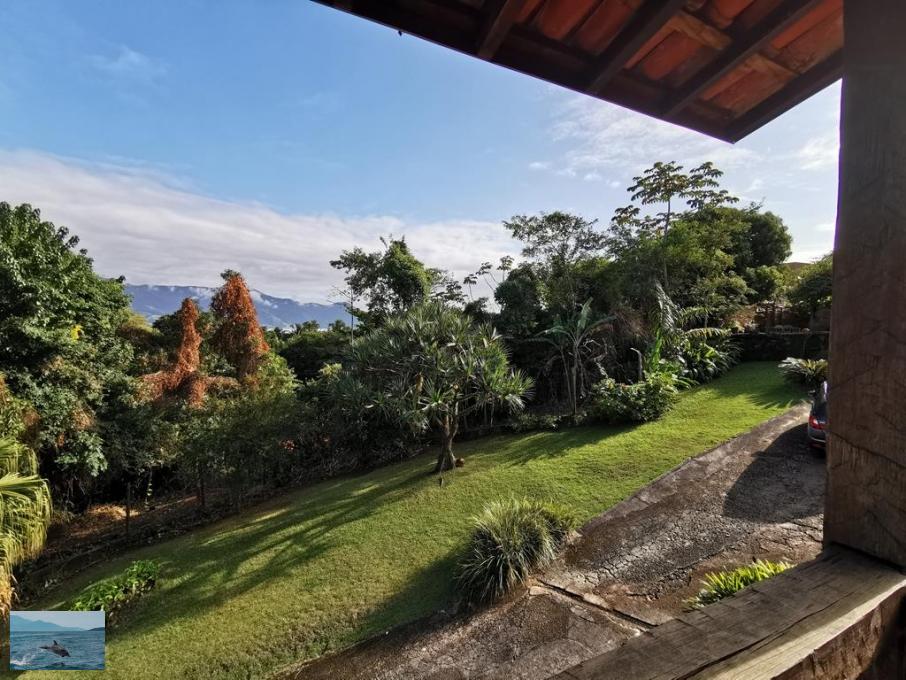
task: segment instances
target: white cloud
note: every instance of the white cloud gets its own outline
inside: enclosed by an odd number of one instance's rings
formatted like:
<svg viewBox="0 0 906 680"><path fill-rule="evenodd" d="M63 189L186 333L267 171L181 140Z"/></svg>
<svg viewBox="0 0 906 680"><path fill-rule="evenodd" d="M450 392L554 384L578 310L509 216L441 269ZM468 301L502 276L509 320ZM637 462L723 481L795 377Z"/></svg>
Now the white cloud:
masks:
<svg viewBox="0 0 906 680"><path fill-rule="evenodd" d="M602 175L596 171L592 171L585 174L582 178L586 181L599 181L603 179Z"/></svg>
<svg viewBox="0 0 906 680"><path fill-rule="evenodd" d="M825 233L830 232L834 232L836 227L835 223L831 222L826 222L815 225L813 229L816 231Z"/></svg>
<svg viewBox="0 0 906 680"><path fill-rule="evenodd" d="M243 272L252 286L268 293L293 297L302 301L326 299L331 287L340 283L343 275L328 265L342 250L357 246L377 249L380 235L404 236L416 255L428 265L451 270L459 277L476 269L480 262L519 252L517 246L499 223L476 220L455 220L415 223L392 216L358 216L285 214L259 203L221 200L191 190L186 183L172 181L161 172L124 164L90 164L36 152L0 150L0 185L4 188L3 199L12 203L28 202L41 209L43 218L69 227L94 259L97 270L107 276L125 275L130 282L190 285L219 285L219 272L229 267Z"/></svg>
<svg viewBox="0 0 906 680"><path fill-rule="evenodd" d="M839 133L834 129L823 135L809 139L804 145L795 152L794 157L798 162L801 169L806 170L818 170L835 167L838 163L839 153Z"/></svg>
<svg viewBox="0 0 906 680"><path fill-rule="evenodd" d="M622 182L618 180L610 180L607 185L611 188L616 189L622 186Z"/></svg>
<svg viewBox="0 0 906 680"><path fill-rule="evenodd" d="M611 174L615 171L627 176L637 173L659 160L676 160L690 167L710 159L720 168L729 169L753 162L761 158L758 153L742 145L733 145L589 97L575 96L556 109L552 132L553 139L564 148L561 160L561 174L573 175L605 170Z"/></svg>
<svg viewBox="0 0 906 680"><path fill-rule="evenodd" d="M550 167L550 163L545 161L533 161L528 166L530 170L540 171L541 170L545 170Z"/></svg>
<svg viewBox="0 0 906 680"><path fill-rule="evenodd" d="M89 62L94 68L112 78L123 79L146 82L152 82L167 73L164 64L140 52L134 50L122 44L115 55L93 55L89 57Z"/></svg>

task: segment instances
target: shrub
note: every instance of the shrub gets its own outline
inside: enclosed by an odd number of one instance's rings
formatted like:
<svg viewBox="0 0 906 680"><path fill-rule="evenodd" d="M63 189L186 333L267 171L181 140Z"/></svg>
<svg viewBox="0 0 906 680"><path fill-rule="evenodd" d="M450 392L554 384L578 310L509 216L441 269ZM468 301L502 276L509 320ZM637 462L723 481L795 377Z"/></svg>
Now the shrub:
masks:
<svg viewBox="0 0 906 680"><path fill-rule="evenodd" d="M158 578L160 567L158 563L148 560L140 560L134 562L120 574L93 584L81 592L70 606L70 610L83 611L91 611L104 610L110 618L124 606L154 587Z"/></svg>
<svg viewBox="0 0 906 680"><path fill-rule="evenodd" d="M519 412L510 416L508 423L509 430L518 433L541 430L556 430L560 427L562 418L559 415Z"/></svg>
<svg viewBox="0 0 906 680"><path fill-rule="evenodd" d="M680 357L682 368L681 375L694 383L705 383L718 377L730 369L738 362L739 350L728 332L722 329L702 328L686 332L686 340L680 352Z"/></svg>
<svg viewBox="0 0 906 680"><path fill-rule="evenodd" d="M730 570L707 574L702 582L704 587L697 595L686 602L688 609L698 609L732 595L746 587L754 583L765 580L792 567L792 565L784 561L778 562L763 560L756 560L753 564Z"/></svg>
<svg viewBox="0 0 906 680"><path fill-rule="evenodd" d="M793 383L807 386L811 389L817 389L823 381L827 379L828 362L824 359L811 360L789 357L780 363L779 367L787 380Z"/></svg>
<svg viewBox="0 0 906 680"><path fill-rule="evenodd" d="M474 527L466 556L460 565L459 586L467 602L477 604L494 601L525 581L531 571L549 563L578 525L578 518L568 510L556 505L527 499L513 499L503 502L495 502L486 507L482 514L474 519Z"/></svg>
<svg viewBox="0 0 906 680"><path fill-rule="evenodd" d="M621 384L610 378L603 379L592 388L592 396L589 409L591 417L595 420L613 424L636 422L645 422L657 419L671 408L677 395L676 380L671 374L657 373L647 377L644 381L632 384Z"/></svg>

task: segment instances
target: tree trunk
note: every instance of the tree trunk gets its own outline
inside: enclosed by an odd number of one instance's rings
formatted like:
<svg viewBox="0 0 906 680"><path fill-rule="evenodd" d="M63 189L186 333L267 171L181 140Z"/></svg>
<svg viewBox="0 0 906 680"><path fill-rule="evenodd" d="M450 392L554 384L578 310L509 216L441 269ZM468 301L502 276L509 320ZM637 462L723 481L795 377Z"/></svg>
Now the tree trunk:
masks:
<svg viewBox="0 0 906 680"><path fill-rule="evenodd" d="M455 457L453 453L453 442L456 432L455 426L450 423L450 416L447 416L442 428L442 444L441 449L438 455L435 472L440 473L445 471L454 469L455 465Z"/></svg>
<svg viewBox="0 0 906 680"><path fill-rule="evenodd" d="M197 468L197 498L202 510L206 509L206 504L205 487L203 466L199 465Z"/></svg>
<svg viewBox="0 0 906 680"><path fill-rule="evenodd" d="M126 498L125 521L125 534L128 538L130 531L130 525L132 501L132 486L131 482L126 485Z"/></svg>

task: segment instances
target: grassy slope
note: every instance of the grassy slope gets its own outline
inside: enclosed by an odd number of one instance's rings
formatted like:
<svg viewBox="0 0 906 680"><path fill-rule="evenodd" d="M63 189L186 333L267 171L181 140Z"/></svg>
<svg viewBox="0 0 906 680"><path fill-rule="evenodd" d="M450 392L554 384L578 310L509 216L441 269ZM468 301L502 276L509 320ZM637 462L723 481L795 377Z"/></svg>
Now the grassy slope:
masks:
<svg viewBox="0 0 906 680"><path fill-rule="evenodd" d="M562 432L494 437L458 445L458 454L467 457L467 466L448 476L442 489L428 471L432 461L424 456L361 476L331 481L277 498L268 506L165 543L138 550L79 577L43 605L54 607L89 582L118 570L137 558L154 558L164 562L161 586L134 607L127 622L109 637L106 678L257 678L282 665L343 646L395 624L442 608L454 598L450 575L468 531L469 518L489 500L514 494L551 498L574 507L585 520L609 507L678 463L788 408L797 396L783 384L774 364L746 364L706 387L684 394L677 408L660 421L633 428L579 428ZM54 677L52 673L28 673L27 678ZM87 672L79 677L102 677Z"/></svg>

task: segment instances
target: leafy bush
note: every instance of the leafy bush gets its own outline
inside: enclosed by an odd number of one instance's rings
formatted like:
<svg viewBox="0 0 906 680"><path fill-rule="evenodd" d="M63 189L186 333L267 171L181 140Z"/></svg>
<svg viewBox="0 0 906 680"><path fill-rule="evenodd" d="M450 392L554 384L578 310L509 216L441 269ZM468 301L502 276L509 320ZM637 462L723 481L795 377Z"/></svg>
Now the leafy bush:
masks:
<svg viewBox="0 0 906 680"><path fill-rule="evenodd" d="M599 421L614 424L634 422L645 422L657 419L669 410L675 401L677 393L676 380L671 374L657 373L647 377L644 381L632 384L621 384L610 378L603 379L593 387L589 411L592 418Z"/></svg>
<svg viewBox="0 0 906 680"><path fill-rule="evenodd" d="M578 527L578 518L562 506L526 499L510 499L509 501L492 503L476 518L467 554L460 566L459 585L467 602L475 604L493 601L525 581L531 571L551 561L565 542L569 534Z"/></svg>
<svg viewBox="0 0 906 680"><path fill-rule="evenodd" d="M726 330L713 328L698 328L687 331L680 352L680 359L682 366L681 376L695 383L706 383L720 376L734 366L738 361L739 350Z"/></svg>
<svg viewBox="0 0 906 680"><path fill-rule="evenodd" d="M134 562L120 574L93 584L81 592L70 606L70 610L83 611L104 610L110 618L128 603L154 587L159 575L160 565L154 561L146 560L139 560Z"/></svg>
<svg viewBox="0 0 906 680"><path fill-rule="evenodd" d="M826 359L820 359L814 360L789 357L780 363L779 367L787 380L795 384L805 385L811 389L816 389L821 383L827 379L828 363Z"/></svg>
<svg viewBox="0 0 906 680"><path fill-rule="evenodd" d="M541 430L556 430L560 427L562 419L561 416L550 414L544 414L521 412L510 415L508 423L509 429L517 433Z"/></svg>
<svg viewBox="0 0 906 680"><path fill-rule="evenodd" d="M732 595L746 587L754 583L765 580L792 567L786 561L776 562L765 560L756 560L753 564L730 570L707 574L702 582L704 587L696 596L688 600L686 604L691 609L698 609Z"/></svg>

